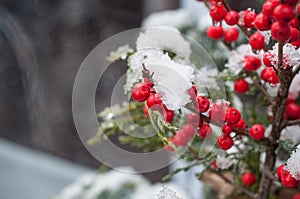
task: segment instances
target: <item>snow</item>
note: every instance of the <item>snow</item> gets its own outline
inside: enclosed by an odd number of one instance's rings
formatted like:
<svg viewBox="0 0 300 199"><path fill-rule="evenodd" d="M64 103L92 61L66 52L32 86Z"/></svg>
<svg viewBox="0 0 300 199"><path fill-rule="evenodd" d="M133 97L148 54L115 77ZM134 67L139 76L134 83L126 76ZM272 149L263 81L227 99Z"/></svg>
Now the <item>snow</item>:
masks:
<svg viewBox="0 0 300 199"><path fill-rule="evenodd" d="M295 179L299 181L300 179L300 166L299 168L300 162L300 143L296 148L296 150L292 153L290 157L287 161L286 169L288 170Z"/></svg>
<svg viewBox="0 0 300 199"><path fill-rule="evenodd" d="M290 94L292 98L297 99L299 97L300 89L300 76L298 73L294 78L290 86L289 92L289 96Z"/></svg>
<svg viewBox="0 0 300 199"><path fill-rule="evenodd" d="M299 48L297 51L296 48L294 46L288 43L284 45L283 50L283 62L292 67L294 66L298 66L300 63L300 52ZM272 64L275 65L277 64L278 58L278 43L275 43L272 48L273 49L269 51L273 56Z"/></svg>
<svg viewBox="0 0 300 199"><path fill-rule="evenodd" d="M294 142L294 144L300 143L300 127L299 125L295 125L293 126L289 126L284 129L283 130L280 138L281 140L285 140L289 139Z"/></svg>
<svg viewBox="0 0 300 199"><path fill-rule="evenodd" d="M177 110L186 105L190 101L190 97L187 91L191 88L193 79L194 68L188 65L184 65L177 63L170 58L167 54L166 54L155 60L150 60L152 61L146 60L145 63L146 69L153 73L152 79L154 83L154 87L156 91L162 98L163 103L166 105L169 110Z"/></svg>
<svg viewBox="0 0 300 199"><path fill-rule="evenodd" d="M196 19L187 11L183 9L179 9L175 10L169 10L165 11L155 12L151 14L143 20L142 25L144 27L153 27L166 26L166 25L175 27L176 28L180 29L191 26L195 26L196 24Z"/></svg>
<svg viewBox="0 0 300 199"><path fill-rule="evenodd" d="M148 28L143 32L141 32L138 38L136 43L137 47L137 51L149 49L154 49L164 51L168 51L185 58L188 59L191 53L190 43L186 41L180 32L176 28L172 27L161 27L157 28Z"/></svg>
<svg viewBox="0 0 300 199"><path fill-rule="evenodd" d="M183 199L181 198L178 196L177 196L176 192L173 191L167 187L163 187L162 191L161 189L160 191L158 195L157 194L157 199Z"/></svg>
<svg viewBox="0 0 300 199"><path fill-rule="evenodd" d="M271 37L271 31L270 30L266 31L260 31L258 30L259 33L264 36L264 42L268 45L270 41Z"/></svg>

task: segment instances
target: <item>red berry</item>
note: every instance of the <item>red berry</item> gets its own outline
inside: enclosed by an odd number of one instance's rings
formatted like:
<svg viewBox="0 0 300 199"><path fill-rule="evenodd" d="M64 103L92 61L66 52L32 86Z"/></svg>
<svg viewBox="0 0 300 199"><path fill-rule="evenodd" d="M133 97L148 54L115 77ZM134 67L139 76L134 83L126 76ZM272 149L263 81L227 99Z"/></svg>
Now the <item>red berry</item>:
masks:
<svg viewBox="0 0 300 199"><path fill-rule="evenodd" d="M204 139L209 136L211 135L212 131L212 129L210 125L208 124L203 124L200 128L198 132L199 137L203 139Z"/></svg>
<svg viewBox="0 0 300 199"><path fill-rule="evenodd" d="M188 94L190 95L190 98L192 101L196 99L197 93L197 89L194 85L188 90Z"/></svg>
<svg viewBox="0 0 300 199"><path fill-rule="evenodd" d="M298 4L297 9L298 14L300 14L300 4Z"/></svg>
<svg viewBox="0 0 300 199"><path fill-rule="evenodd" d="M230 125L224 124L222 128L222 132L227 135L229 135L232 131L232 127Z"/></svg>
<svg viewBox="0 0 300 199"><path fill-rule="evenodd" d="M156 93L150 93L150 94L146 102L146 103L149 109L150 108L162 108L162 101L160 96ZM156 105L155 107L151 107L155 105Z"/></svg>
<svg viewBox="0 0 300 199"><path fill-rule="evenodd" d="M187 124L188 125L184 125L182 128L182 133L184 133L187 137L191 138L192 137L195 135L195 130L196 130L194 126Z"/></svg>
<svg viewBox="0 0 300 199"><path fill-rule="evenodd" d="M297 41L290 43L294 46L296 47L294 48L298 49L300 46L300 39L297 40Z"/></svg>
<svg viewBox="0 0 300 199"><path fill-rule="evenodd" d="M279 179L281 179L282 171L283 173L284 167L286 165L283 164L279 166L276 170L276 174Z"/></svg>
<svg viewBox="0 0 300 199"><path fill-rule="evenodd" d="M282 173L281 177L282 183L285 187L290 188L296 188L298 184L298 182L296 180L288 171L284 170Z"/></svg>
<svg viewBox="0 0 300 199"><path fill-rule="evenodd" d="M224 18L224 21L229 25L236 25L239 21L240 17L238 13L237 12L232 10L232 11L227 12Z"/></svg>
<svg viewBox="0 0 300 199"><path fill-rule="evenodd" d="M233 42L237 40L239 36L239 32L237 28L231 27L233 28L229 28L225 30L224 35L224 39L229 42Z"/></svg>
<svg viewBox="0 0 300 199"><path fill-rule="evenodd" d="M287 4L293 7L296 6L297 2L298 4L298 0L283 0L283 3L286 4Z"/></svg>
<svg viewBox="0 0 300 199"><path fill-rule="evenodd" d="M291 36L289 42L294 42L298 40L299 38L299 33L298 29L292 27L291 30Z"/></svg>
<svg viewBox="0 0 300 199"><path fill-rule="evenodd" d="M270 15L271 17L276 6L280 4L279 0L275 0L273 1L267 1L264 3L262 9L263 7L263 12L265 15L270 17Z"/></svg>
<svg viewBox="0 0 300 199"><path fill-rule="evenodd" d="M298 193L294 195L292 199L300 199L300 193Z"/></svg>
<svg viewBox="0 0 300 199"><path fill-rule="evenodd" d="M167 122L171 123L173 121L174 115L174 111L172 110L170 110L165 107L164 106L164 111L163 115L166 121Z"/></svg>
<svg viewBox="0 0 300 199"><path fill-rule="evenodd" d="M296 17L292 19L289 23L290 26L294 28L298 28L299 24L299 21ZM300 5L300 4L299 3L299 5Z"/></svg>
<svg viewBox="0 0 300 199"><path fill-rule="evenodd" d="M201 113L207 112L210 106L210 101L204 96L197 96L196 98L195 109Z"/></svg>
<svg viewBox="0 0 300 199"><path fill-rule="evenodd" d="M262 79L267 82L272 84L276 84L279 83L279 80L273 68L274 67L267 67L263 69L261 73L261 79Z"/></svg>
<svg viewBox="0 0 300 199"><path fill-rule="evenodd" d="M274 59L274 55L269 52L265 52L267 53L264 53L263 57L263 61L264 65L268 67L272 67L273 66L272 62L274 62L273 59Z"/></svg>
<svg viewBox="0 0 300 199"><path fill-rule="evenodd" d="M143 109L144 114L148 117L149 117L148 107L145 105Z"/></svg>
<svg viewBox="0 0 300 199"><path fill-rule="evenodd" d="M194 113L190 113L187 118L187 120L188 124L189 124L196 128L202 125L203 124L203 120L196 114Z"/></svg>
<svg viewBox="0 0 300 199"><path fill-rule="evenodd" d="M238 128L237 129L243 130L247 128L247 122L246 124L245 120L241 119L238 121L238 123L230 125L234 128Z"/></svg>
<svg viewBox="0 0 300 199"><path fill-rule="evenodd" d="M172 141L176 146L184 146L188 143L189 139L189 137L182 132L180 131L181 132L177 132L173 138Z"/></svg>
<svg viewBox="0 0 300 199"><path fill-rule="evenodd" d="M258 32L254 33L254 34L250 36L249 40L249 44L250 44L253 50L259 50L263 49L264 45L264 36Z"/></svg>
<svg viewBox="0 0 300 199"><path fill-rule="evenodd" d="M254 56L246 56L244 60L244 69L248 71L250 71L257 70L261 65L262 64L260 59L258 57Z"/></svg>
<svg viewBox="0 0 300 199"><path fill-rule="evenodd" d="M256 13L250 10L246 10L244 13L244 14L243 18L245 27L249 28L253 28L254 23L253 25L253 23L256 17Z"/></svg>
<svg viewBox="0 0 300 199"><path fill-rule="evenodd" d="M242 177L242 181L244 185L249 186L253 186L251 185L255 184L256 180L256 178L254 174L249 172L245 173Z"/></svg>
<svg viewBox="0 0 300 199"><path fill-rule="evenodd" d="M223 32L224 34L223 28L220 26L211 26L207 29L206 33L208 37L214 40L215 40L219 39L223 37Z"/></svg>
<svg viewBox="0 0 300 199"><path fill-rule="evenodd" d="M215 160L212 164L212 166L213 168L218 169L217 162Z"/></svg>
<svg viewBox="0 0 300 199"><path fill-rule="evenodd" d="M272 22L270 18L266 15L265 15L262 13L261 13L257 15L255 19L254 24L255 28L259 29L257 30L265 31L270 29Z"/></svg>
<svg viewBox="0 0 300 199"><path fill-rule="evenodd" d="M226 14L226 10L224 6L221 4L216 4L214 5L210 8L210 12L209 13L211 17L214 21L219 21L223 20Z"/></svg>
<svg viewBox="0 0 300 199"><path fill-rule="evenodd" d="M290 37L291 33L291 29L289 24L287 23L281 23L277 21L273 23L271 27L271 34L273 38L274 39L278 41L282 41L283 42L287 41Z"/></svg>
<svg viewBox="0 0 300 199"><path fill-rule="evenodd" d="M264 129L263 125L259 124L255 124L250 128L249 132L251 137L256 140L260 140L264 138L265 129Z"/></svg>
<svg viewBox="0 0 300 199"><path fill-rule="evenodd" d="M137 85L136 83L132 89L132 97L135 101L142 102L146 100L147 100L147 99L150 94L150 88L151 88L148 83L137 83Z"/></svg>
<svg viewBox="0 0 300 199"><path fill-rule="evenodd" d="M281 4L277 5L273 12L273 17L276 21L284 23L288 23L290 21L295 17L295 13L294 12L293 7L290 6L285 4Z"/></svg>
<svg viewBox="0 0 300 199"><path fill-rule="evenodd" d="M234 84L234 88L236 92L241 94L245 93L249 90L249 86L248 82L243 79L241 79L237 80Z"/></svg>
<svg viewBox="0 0 300 199"><path fill-rule="evenodd" d="M219 136L218 140L217 141L218 145L221 149L226 150L230 149L233 145L233 139L228 135L222 134L224 135Z"/></svg>
<svg viewBox="0 0 300 199"><path fill-rule="evenodd" d="M289 103L286 107L285 112L286 110L287 117L288 119L293 120L298 119L300 114L300 106L299 108L298 104L294 103Z"/></svg>
<svg viewBox="0 0 300 199"><path fill-rule="evenodd" d="M213 104L210 109L209 112L209 116L211 120L218 122L224 122L225 118L225 109L220 106L216 104Z"/></svg>
<svg viewBox="0 0 300 199"><path fill-rule="evenodd" d="M227 109L226 112L225 119L228 124L233 124L238 123L241 118L241 114L240 113L237 109L231 107Z"/></svg>

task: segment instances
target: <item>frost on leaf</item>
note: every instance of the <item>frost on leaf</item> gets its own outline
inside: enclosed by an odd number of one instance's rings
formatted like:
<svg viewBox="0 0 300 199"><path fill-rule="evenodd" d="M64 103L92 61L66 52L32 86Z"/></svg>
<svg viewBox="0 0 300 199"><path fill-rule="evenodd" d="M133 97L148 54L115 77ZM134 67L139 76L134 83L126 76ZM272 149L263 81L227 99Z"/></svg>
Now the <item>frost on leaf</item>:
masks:
<svg viewBox="0 0 300 199"><path fill-rule="evenodd" d="M177 196L176 192L175 192L170 189L166 187L163 187L163 189L159 191L158 196L157 194L157 199L183 199L181 198L178 196Z"/></svg>
<svg viewBox="0 0 300 199"><path fill-rule="evenodd" d="M299 167L300 163L300 143L296 148L296 150L292 153L290 157L287 161L286 169L288 170L295 179L299 181L300 179L300 165Z"/></svg>

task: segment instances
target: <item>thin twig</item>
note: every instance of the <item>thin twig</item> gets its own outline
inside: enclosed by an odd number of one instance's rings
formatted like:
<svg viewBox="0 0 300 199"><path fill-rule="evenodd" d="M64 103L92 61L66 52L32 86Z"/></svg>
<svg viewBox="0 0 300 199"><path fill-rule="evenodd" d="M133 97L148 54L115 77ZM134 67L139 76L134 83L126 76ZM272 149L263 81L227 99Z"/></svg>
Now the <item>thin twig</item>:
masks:
<svg viewBox="0 0 300 199"><path fill-rule="evenodd" d="M296 119L298 120L292 120L284 121L281 126L281 130L282 129L288 126L299 125L300 125L300 119Z"/></svg>

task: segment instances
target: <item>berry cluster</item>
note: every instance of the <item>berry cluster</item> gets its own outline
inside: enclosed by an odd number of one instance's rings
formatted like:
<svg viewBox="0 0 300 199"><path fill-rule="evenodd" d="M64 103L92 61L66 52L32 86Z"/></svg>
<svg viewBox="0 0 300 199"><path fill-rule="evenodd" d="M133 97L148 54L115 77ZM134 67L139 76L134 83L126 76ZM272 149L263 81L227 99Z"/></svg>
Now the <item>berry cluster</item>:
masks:
<svg viewBox="0 0 300 199"><path fill-rule="evenodd" d="M174 111L168 109L163 103L159 94L156 93L154 87L153 89L154 84L145 78L143 82L137 83L133 86L132 91L132 97L135 101L140 102L146 102L146 104L144 107L144 112L147 117L149 117L148 108L158 111L163 115L167 123L168 122L172 122L172 121L174 117Z"/></svg>
<svg viewBox="0 0 300 199"><path fill-rule="evenodd" d="M276 173L276 174L279 180L281 180L282 184L287 188L296 188L299 184L299 183L290 173L290 172L285 169L285 165L281 165L277 168Z"/></svg>

